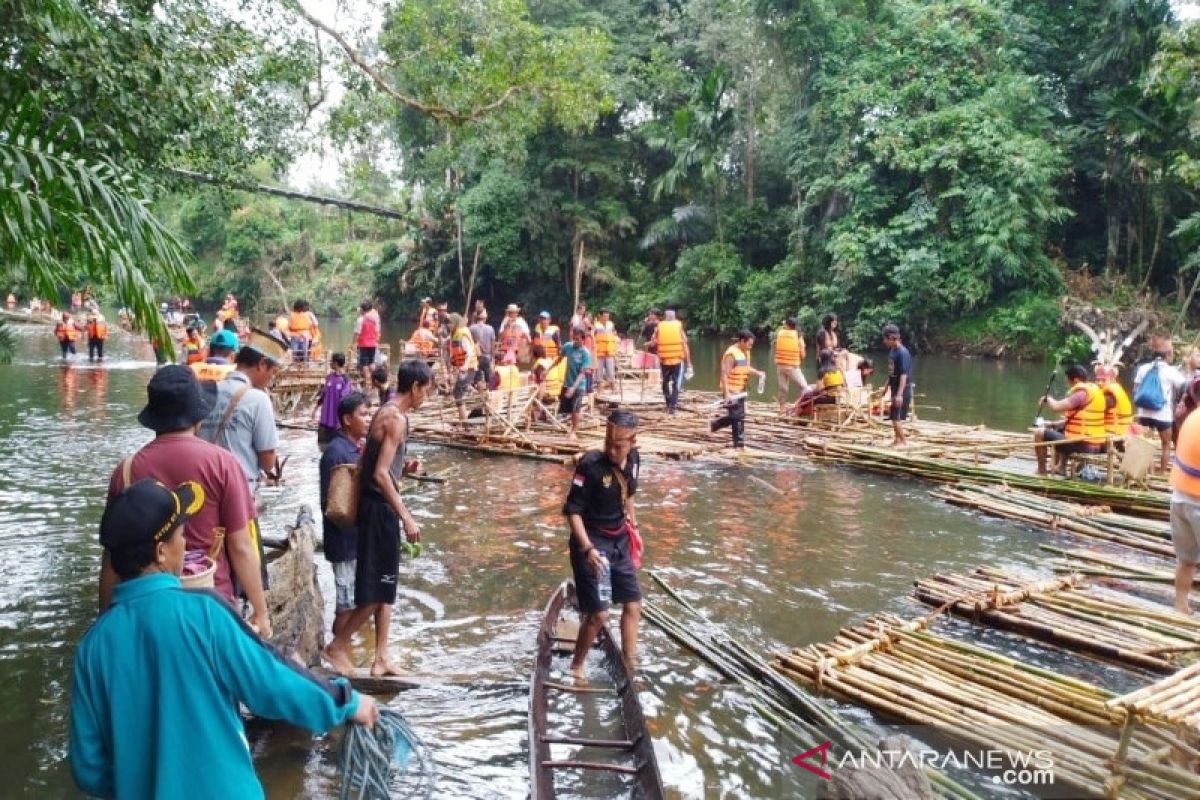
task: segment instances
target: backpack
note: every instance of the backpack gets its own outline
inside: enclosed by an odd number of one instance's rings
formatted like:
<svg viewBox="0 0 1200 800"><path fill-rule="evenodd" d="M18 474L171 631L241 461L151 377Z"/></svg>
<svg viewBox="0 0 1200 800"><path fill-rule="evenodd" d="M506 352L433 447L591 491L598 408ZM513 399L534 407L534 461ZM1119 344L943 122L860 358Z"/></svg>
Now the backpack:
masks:
<svg viewBox="0 0 1200 800"><path fill-rule="evenodd" d="M1136 407L1158 412L1166 405L1166 401L1159 373L1159 364L1155 363L1149 370L1137 388L1132 399Z"/></svg>

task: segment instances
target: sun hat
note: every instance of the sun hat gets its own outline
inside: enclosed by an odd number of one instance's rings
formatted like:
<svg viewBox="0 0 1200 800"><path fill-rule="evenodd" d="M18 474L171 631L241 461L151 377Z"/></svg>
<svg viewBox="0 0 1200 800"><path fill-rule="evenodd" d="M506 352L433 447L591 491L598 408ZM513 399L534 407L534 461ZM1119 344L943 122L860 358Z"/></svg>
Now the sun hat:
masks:
<svg viewBox="0 0 1200 800"><path fill-rule="evenodd" d="M191 427L208 416L216 402L217 387L215 383L201 383L191 368L181 365L167 365L156 372L147 385L148 403L138 415L139 423L157 433L176 431Z"/></svg>

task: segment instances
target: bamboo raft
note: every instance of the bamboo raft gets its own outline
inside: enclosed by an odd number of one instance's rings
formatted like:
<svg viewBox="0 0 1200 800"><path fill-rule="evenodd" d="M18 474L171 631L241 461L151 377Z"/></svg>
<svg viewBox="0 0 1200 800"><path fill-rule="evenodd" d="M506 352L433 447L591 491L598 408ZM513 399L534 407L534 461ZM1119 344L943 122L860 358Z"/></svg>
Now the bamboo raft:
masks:
<svg viewBox="0 0 1200 800"><path fill-rule="evenodd" d="M1159 516L1134 515L1116 513L1108 505L1093 505L1044 496L1035 492L1018 489L1009 485L991 486L962 482L953 486L936 489L930 494L951 504L979 511L992 516L1022 522L1049 530L1097 540L1166 558L1174 558L1169 522Z"/></svg>
<svg viewBox="0 0 1200 800"><path fill-rule="evenodd" d="M1028 582L994 569L980 567L972 575L940 574L930 579L916 581L914 595L919 601L986 625L990 625L1096 657L1160 673L1175 672L1183 655L1193 656L1200 651L1200 622L1166 608L1151 606L1123 595L1087 586L1083 575L1071 574L1048 580Z"/></svg>
<svg viewBox="0 0 1200 800"><path fill-rule="evenodd" d="M1067 784L1089 797L1119 797L1135 800L1167 800L1200 796L1200 775L1171 761L1181 754L1192 761L1200 755L1161 720L1148 718L1135 725L1124 709L1111 704L1115 695L1100 687L932 633L927 618L907 622L891 615L880 615L855 628L844 628L834 641L777 654L772 667L808 688L864 705L888 717L930 728L940 734L988 750L1006 750L1010 763L1020 763L1034 753L1047 751L1052 758L1052 778L1056 787Z"/></svg>

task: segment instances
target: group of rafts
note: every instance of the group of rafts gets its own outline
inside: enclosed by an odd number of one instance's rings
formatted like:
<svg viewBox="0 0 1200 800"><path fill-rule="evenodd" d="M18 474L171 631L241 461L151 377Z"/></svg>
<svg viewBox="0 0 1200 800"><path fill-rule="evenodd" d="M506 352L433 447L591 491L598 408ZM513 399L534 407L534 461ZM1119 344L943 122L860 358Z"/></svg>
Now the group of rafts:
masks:
<svg viewBox="0 0 1200 800"><path fill-rule="evenodd" d="M912 448L891 451L878 447L890 433L868 409L835 407L835 413L804 418L782 415L775 404L757 402L749 405L751 448L743 458L784 460L805 457L952 484L933 493L949 503L1052 531L1056 539L1040 546L1054 557L1042 565L1045 571L1013 572L984 566L969 574L941 574L917 582L913 597L933 610L907 618L880 615L841 632L835 640L774 654L770 676L732 667L710 651L721 636L714 627L705 644L680 634L690 627L661 612L649 618L756 693L784 678L810 693L870 707L882 720L918 724L968 750L1001 752L1001 765L1018 765L1013 775L1052 784L1072 796L1147 798L1200 797L1200 622L1171 611L1173 559L1167 515L1169 499L1161 476L1151 476L1141 490L1034 476L1028 434L925 421L912 424ZM652 357L621 341L615 345L620 365L617 385L595 394L595 404L636 403L646 423L639 441L643 453L667 457L718 456L726 443L708 433L706 423L720 398L712 392L687 391L675 417L658 410L658 376ZM418 415L413 438L488 451L565 460L600 441L598 422L581 443L567 442L550 423L499 417L515 408L505 400L529 388L528 377L520 371L512 385L480 395L476 429L455 430L439 421L450 401L444 399ZM854 724L830 731L830 710L793 697L790 719L851 748L865 741ZM1058 671L1014 659L1012 637L1037 640ZM965 788L926 763L935 796L970 797L979 789ZM954 617L1005 632L982 640ZM972 757L961 753L944 766L961 766ZM1032 757L1041 768L1021 772ZM1104 675L1100 684L1076 676Z"/></svg>

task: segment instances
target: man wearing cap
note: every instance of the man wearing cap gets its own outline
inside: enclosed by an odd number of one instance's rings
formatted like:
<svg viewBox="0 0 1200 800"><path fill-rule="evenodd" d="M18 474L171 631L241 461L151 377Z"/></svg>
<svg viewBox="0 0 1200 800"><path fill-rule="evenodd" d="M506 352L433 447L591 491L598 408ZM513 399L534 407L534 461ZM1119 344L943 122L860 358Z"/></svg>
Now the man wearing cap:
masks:
<svg viewBox="0 0 1200 800"><path fill-rule="evenodd" d="M185 525L208 503L199 483L185 482L173 489L156 480L142 478L109 500L100 524L100 539L107 561L122 579L113 592L113 603L81 639L74 661L68 758L75 783L87 795L123 798L180 797L262 798L264 793L255 773L238 706L243 704L260 717L283 720L320 734L349 720L372 726L379 717L374 699L354 692L345 681L328 682L287 661L252 633L230 608L208 591L182 590L179 578L185 555ZM168 367L161 371L180 370L194 386L196 380L182 367Z"/></svg>
<svg viewBox="0 0 1200 800"><path fill-rule="evenodd" d="M258 551L249 533L256 510L245 477L235 458L228 452L195 436L199 424L212 409L216 394L215 384L201 384L186 365L168 365L156 373L147 386L148 402L137 418L142 425L155 432L155 438L115 468L109 480L108 497L110 502L127 487L144 478L153 478L173 487L191 480L199 483L204 492L204 503L187 519L184 531L187 549L203 551L215 560L214 590L230 603L234 603L233 578L237 579L252 608L253 622L264 636L270 636L270 626L259 567ZM117 577L107 551L103 555L99 591L99 610L108 608Z"/></svg>
<svg viewBox="0 0 1200 800"><path fill-rule="evenodd" d="M232 358L234 353L239 347L239 342L233 331L221 329L215 332L208 342L208 355L203 361L194 363L190 365L196 376L202 382L216 383L224 379L234 368Z"/></svg>
<svg viewBox="0 0 1200 800"><path fill-rule="evenodd" d="M239 350L235 359L235 368L219 383L216 404L201 426L200 437L232 452L241 466L252 490L257 487L260 470L271 478L276 477L276 453L278 438L271 401L265 390L270 383L287 352L287 346L281 341L255 328L246 345Z"/></svg>
<svg viewBox="0 0 1200 800"><path fill-rule="evenodd" d="M433 305L433 300L429 297L424 297L421 301L421 307L419 313L419 327L425 328L430 330L436 332L439 318L437 309Z"/></svg>
<svg viewBox="0 0 1200 800"><path fill-rule="evenodd" d="M792 383L796 383L802 393L809 386L800 368L805 356L805 346L803 337L798 333L796 317L788 317L781 328L776 333L774 344L774 362L776 366L778 383L778 399L780 415L785 413L789 400L789 391Z"/></svg>
<svg viewBox="0 0 1200 800"><path fill-rule="evenodd" d="M903 424L912 406L912 375L913 361L909 350L901 343L900 330L895 324L889 323L881 330L885 345L889 349L888 364L888 387L890 399L889 418L892 423L894 435L893 447L903 447L907 445Z"/></svg>

